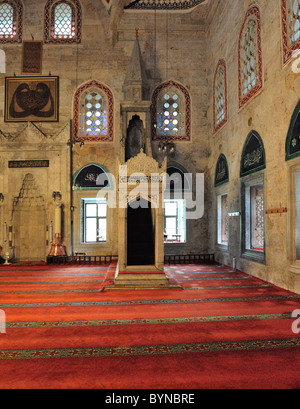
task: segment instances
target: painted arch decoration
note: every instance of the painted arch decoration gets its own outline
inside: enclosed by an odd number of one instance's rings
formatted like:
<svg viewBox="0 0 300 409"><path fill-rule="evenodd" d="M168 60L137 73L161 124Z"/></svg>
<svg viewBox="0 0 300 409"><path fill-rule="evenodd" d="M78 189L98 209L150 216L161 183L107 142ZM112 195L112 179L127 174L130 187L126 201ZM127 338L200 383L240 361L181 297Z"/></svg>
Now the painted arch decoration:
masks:
<svg viewBox="0 0 300 409"><path fill-rule="evenodd" d="M287 64L293 57L296 52L298 56L298 52L300 45L300 0L281 0L281 7L282 29L283 58L283 65Z"/></svg>
<svg viewBox="0 0 300 409"><path fill-rule="evenodd" d="M253 130L248 136L243 150L241 162L241 167L240 176L243 177L248 175L262 170L266 168L266 158L265 151L262 139L258 133Z"/></svg>
<svg viewBox="0 0 300 409"><path fill-rule="evenodd" d="M229 169L227 160L225 155L223 154L221 154L217 162L215 176L215 187L216 187L220 186L229 182Z"/></svg>
<svg viewBox="0 0 300 409"><path fill-rule="evenodd" d="M108 172L102 165L94 163L86 165L76 172L73 178L73 190L111 190L113 187L113 185L110 174Z"/></svg>
<svg viewBox="0 0 300 409"><path fill-rule="evenodd" d="M294 111L291 121L286 141L286 161L293 159L300 156L300 101L299 101Z"/></svg>
<svg viewBox="0 0 300 409"><path fill-rule="evenodd" d="M256 6L252 6L247 12L245 18L239 37L238 60L239 84L239 107L240 109L259 93L263 87L262 53L261 28L261 16L259 8Z"/></svg>
<svg viewBox="0 0 300 409"><path fill-rule="evenodd" d="M188 0L184 1L180 0L134 0L127 5L124 9L127 10L162 10L160 11L167 10L188 10L193 8L205 2L205 0Z"/></svg>

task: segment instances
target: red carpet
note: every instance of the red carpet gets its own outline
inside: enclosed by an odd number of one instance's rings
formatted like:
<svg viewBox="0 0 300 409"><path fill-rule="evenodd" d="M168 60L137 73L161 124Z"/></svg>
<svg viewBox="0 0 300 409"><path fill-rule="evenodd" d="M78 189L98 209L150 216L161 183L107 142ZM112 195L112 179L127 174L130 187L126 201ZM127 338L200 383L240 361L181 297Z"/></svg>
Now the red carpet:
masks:
<svg viewBox="0 0 300 409"><path fill-rule="evenodd" d="M300 336L292 332L292 312L300 307L300 296L275 287L242 272L233 272L228 268L220 266L166 266L166 273L183 286L185 290L102 291L113 283L116 264L104 267L94 266L51 266L35 265L0 267L0 309L5 310L7 323L6 334L0 334L0 389L13 388L37 389L44 388L154 389L255 388L292 389L300 387Z"/></svg>

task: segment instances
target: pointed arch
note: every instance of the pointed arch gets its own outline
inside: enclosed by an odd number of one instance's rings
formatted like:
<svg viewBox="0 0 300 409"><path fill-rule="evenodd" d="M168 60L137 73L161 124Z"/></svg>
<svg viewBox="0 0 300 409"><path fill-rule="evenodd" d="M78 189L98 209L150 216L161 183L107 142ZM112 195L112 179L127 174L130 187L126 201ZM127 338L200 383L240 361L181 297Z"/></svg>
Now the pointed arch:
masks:
<svg viewBox="0 0 300 409"><path fill-rule="evenodd" d="M44 43L53 43L57 44L62 43L81 43L82 15L82 9L79 0L47 0L45 7L44 20Z"/></svg>
<svg viewBox="0 0 300 409"><path fill-rule="evenodd" d="M0 5L0 43L21 43L23 34L23 4L21 0L3 0Z"/></svg>
<svg viewBox="0 0 300 409"><path fill-rule="evenodd" d="M111 190L114 188L112 179L110 174L105 167L99 164L95 163L89 163L84 166L75 173L73 177L73 190ZM105 182L100 184L100 179L101 177L101 182Z"/></svg>
<svg viewBox="0 0 300 409"><path fill-rule="evenodd" d="M300 46L300 0L281 0L281 7L282 29L283 58L283 65L287 64L293 57L293 53L298 51Z"/></svg>
<svg viewBox="0 0 300 409"><path fill-rule="evenodd" d="M260 11L257 6L253 6L247 11L243 25L239 37L238 62L239 80L239 108L241 108L255 96L259 93L263 86L262 57L261 34L261 22Z"/></svg>
<svg viewBox="0 0 300 409"><path fill-rule="evenodd" d="M240 176L243 177L254 173L262 170L266 168L266 158L264 146L262 139L256 131L252 130L249 134L246 140L243 150L241 161L241 165Z"/></svg>
<svg viewBox="0 0 300 409"><path fill-rule="evenodd" d="M114 115L114 100L112 92L107 86L95 80L91 80L78 88L74 96L73 109L73 137L82 139L87 142L109 142L113 141L114 123L113 125Z"/></svg>
<svg viewBox="0 0 300 409"><path fill-rule="evenodd" d="M185 87L177 82L170 80L159 85L153 92L151 109L152 123L152 140L162 140L167 139L170 141L190 141L191 137L191 99L189 93Z"/></svg>
<svg viewBox="0 0 300 409"><path fill-rule="evenodd" d="M220 186L229 182L229 169L227 159L225 155L223 154L221 154L217 162L215 174L215 187L216 187Z"/></svg>
<svg viewBox="0 0 300 409"><path fill-rule="evenodd" d="M227 93L227 80L226 63L224 59L220 59L217 66L214 79L213 90L213 99L214 129L215 133L224 126L227 122L228 116Z"/></svg>
<svg viewBox="0 0 300 409"><path fill-rule="evenodd" d="M299 101L293 113L290 124L286 140L286 161L288 161L295 158L300 156L300 105L300 101Z"/></svg>

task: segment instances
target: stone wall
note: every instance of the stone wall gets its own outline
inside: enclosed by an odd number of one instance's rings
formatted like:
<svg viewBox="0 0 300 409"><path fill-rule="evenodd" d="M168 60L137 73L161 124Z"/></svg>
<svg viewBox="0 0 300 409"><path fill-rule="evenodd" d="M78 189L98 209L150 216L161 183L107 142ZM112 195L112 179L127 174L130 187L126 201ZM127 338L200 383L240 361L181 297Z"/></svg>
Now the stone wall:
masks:
<svg viewBox="0 0 300 409"><path fill-rule="evenodd" d="M123 12L123 2L115 2L109 12L101 0L84 0L82 14L82 42L78 44L43 44L42 76L50 74L59 76L59 123L36 123L42 133L30 125L26 132L26 137L22 138L22 130L26 124L9 124L4 122L4 108L5 76L21 75L22 44L0 44L0 48L6 52L6 74L0 74L0 129L5 134L1 138L0 157L1 161L0 190L6 198L0 208L1 216L0 237L3 237L3 223L11 224L13 200L19 193L23 181L29 169L8 169L8 160L46 159L50 161L49 168L31 170L45 202L45 225L49 227L53 218L54 204L52 197L52 191L61 191L64 208L63 238L69 254L70 237L70 153L67 143L70 137L70 121L73 115L73 100L77 87L92 79L96 79L110 88L114 97L114 141L109 143L86 143L82 151L77 145L74 149L73 173L89 163L99 163L115 175L116 169L116 159L121 154L122 127L121 104L124 100L123 87L127 69L136 36L136 29L139 28L139 41L151 91L161 82L172 79L183 84L190 93L192 101L192 133L191 142L176 144L176 156L171 160L179 163L190 172L205 172L207 168L207 159L209 152L206 115L207 109L206 46L205 23L208 9L205 5L187 13L156 13L156 30L154 24L155 16L154 12ZM43 40L43 18L45 1L35 0L25 0L24 5L24 21L23 40ZM168 252L207 252L207 211L205 217L197 222L191 222L188 244L180 248L169 248ZM96 250L80 244L79 208L75 206L74 213L74 251L85 251L91 254ZM102 248L99 244L98 253L109 254L116 252L118 243L117 224L112 222L112 241L110 245ZM158 155L157 144L153 143L154 156L160 163L164 159ZM41 260L48 251L46 247L40 256Z"/></svg>
<svg viewBox="0 0 300 409"><path fill-rule="evenodd" d="M252 262L241 257L241 248L240 217L230 218L229 230L230 234L228 251L222 253L216 246L216 195L214 187L215 167L220 153L225 154L229 163L230 180L228 188L230 213L241 211L241 195L240 164L242 152L247 136L251 130L256 130L262 137L266 153L265 188L265 209L273 209L288 207L288 199L290 195L289 172L289 165L285 160L285 143L292 115L299 100L300 76L292 71L291 63L284 67L282 63L282 43L280 2L261 0L256 3L260 8L262 29L263 91L240 110L238 96L238 46L239 34L248 8L254 2L246 1L223 0L214 3L208 24L207 37L208 102L210 107L208 111L209 137L212 154L209 159L210 189L210 219L209 226L211 250L217 249L217 260L232 265L233 257L237 257L238 267L243 270L275 284L300 293L300 276L289 267L290 262L287 249L290 229L289 214L293 209L288 208L288 214L266 215L266 258L265 265ZM227 66L228 96L228 123L215 135L213 131L213 78L219 58L225 58ZM296 158L293 163L300 163Z"/></svg>

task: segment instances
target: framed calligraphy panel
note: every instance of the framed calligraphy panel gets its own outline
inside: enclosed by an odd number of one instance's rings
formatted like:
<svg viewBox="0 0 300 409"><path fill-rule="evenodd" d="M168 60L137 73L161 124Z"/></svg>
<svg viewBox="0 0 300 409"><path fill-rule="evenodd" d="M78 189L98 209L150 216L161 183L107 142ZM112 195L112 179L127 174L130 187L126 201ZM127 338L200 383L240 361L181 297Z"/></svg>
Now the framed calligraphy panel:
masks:
<svg viewBox="0 0 300 409"><path fill-rule="evenodd" d="M5 122L57 122L59 119L59 77L55 76L42 76L20 77L6 77L5 82Z"/></svg>

